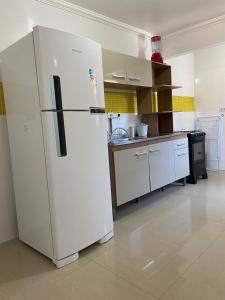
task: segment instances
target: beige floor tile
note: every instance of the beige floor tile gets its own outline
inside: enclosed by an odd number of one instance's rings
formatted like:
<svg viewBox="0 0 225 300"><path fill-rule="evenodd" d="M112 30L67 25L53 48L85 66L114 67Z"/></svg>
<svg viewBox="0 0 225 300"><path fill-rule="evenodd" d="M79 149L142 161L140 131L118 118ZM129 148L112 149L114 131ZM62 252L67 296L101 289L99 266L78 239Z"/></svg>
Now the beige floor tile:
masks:
<svg viewBox="0 0 225 300"><path fill-rule="evenodd" d="M152 293L154 295L159 297L169 288L173 285L176 281L191 265L197 261L200 256L204 254L207 250L213 243L221 233L220 228L222 227L217 224L212 224L216 227L214 229L210 228L212 230L208 233L206 229L195 234L194 237L189 239L184 245L180 245L167 259L161 268L154 271L147 277L140 281L138 284L141 288ZM207 271L210 273L210 270Z"/></svg>
<svg viewBox="0 0 225 300"><path fill-rule="evenodd" d="M115 223L115 238L103 245L96 244L80 252L80 260L61 269L57 270L50 260L16 240L0 245L0 300L50 300L54 299L77 300L101 299L108 300L147 299L178 300L225 300L225 192L225 174L209 173L209 180L199 180L198 185L176 186L170 186L163 192L155 192L146 196L138 203L130 203L118 209L118 218Z"/></svg>
<svg viewBox="0 0 225 300"><path fill-rule="evenodd" d="M159 268L155 270L148 276L147 276L138 282L137 286L141 288L147 292L149 292L156 297L160 297L161 296L176 282L179 277L181 277L184 272L190 267L193 262L193 260L188 257L183 256L181 255L175 254L170 256L165 263Z"/></svg>
<svg viewBox="0 0 225 300"><path fill-rule="evenodd" d="M181 300L192 299L197 300L212 299L225 300L225 237L225 233L222 233L197 261L187 270L171 289L168 290L162 298L164 300Z"/></svg>
<svg viewBox="0 0 225 300"><path fill-rule="evenodd" d="M94 261L98 264L102 266L116 274L126 279L135 284L143 277L152 272L157 268L159 268L166 259L166 253L160 245L155 246L151 248L153 248L152 254L146 255L147 254L141 255L140 251L133 250L133 252L128 250L124 248L116 247L107 251L103 254L96 258ZM158 253L154 252L158 249Z"/></svg>
<svg viewBox="0 0 225 300"><path fill-rule="evenodd" d="M224 300L224 293L217 289L203 282L197 282L183 278L180 278L176 284L159 300Z"/></svg>
<svg viewBox="0 0 225 300"><path fill-rule="evenodd" d="M104 268L93 262L78 271L75 271L66 278L60 285L65 290L75 299L84 300L102 299L107 300L123 300L127 299L132 300L151 300L155 299L150 295L133 286L133 285L112 273Z"/></svg>
<svg viewBox="0 0 225 300"><path fill-rule="evenodd" d="M184 204L186 197L182 196L184 201L180 202L180 193L177 189L177 187L169 187L165 193L157 191L150 194L151 195L144 196L138 204L134 203L129 203L123 206L118 208L118 219L120 223L121 228L121 224L125 227L130 229L130 233L131 232L151 223L155 222L157 220L164 220L164 218L168 216L169 212L180 203Z"/></svg>
<svg viewBox="0 0 225 300"><path fill-rule="evenodd" d="M183 276L186 277L190 277L196 280L197 281L204 280L211 283L213 286L214 284L219 285L221 282L224 287L225 287L225 250L224 252L225 246L225 233L223 232L219 237L196 262Z"/></svg>
<svg viewBox="0 0 225 300"><path fill-rule="evenodd" d="M0 291L0 300L6 300L6 298Z"/></svg>
<svg viewBox="0 0 225 300"><path fill-rule="evenodd" d="M34 284L26 289L20 290L18 290L17 294L12 297L6 299L13 300L65 300L74 300L75 298L70 295L67 290L59 287L55 284L52 283L47 280L43 280L39 282Z"/></svg>
<svg viewBox="0 0 225 300"><path fill-rule="evenodd" d="M197 256L197 254L194 255L188 248L180 247L176 245L165 243L149 233L148 227L144 227L132 233L129 239L124 239L118 243L118 247L110 248L101 255L95 259L95 262L103 266L118 275L130 281L135 285L157 297L161 295L168 287L174 283L191 264Z"/></svg>
<svg viewBox="0 0 225 300"><path fill-rule="evenodd" d="M0 246L0 290L5 296L10 297L16 295L19 290L25 289L33 284L40 281L47 276L48 273L55 269L54 265L52 264L50 260L45 257L22 243L16 240L4 244Z"/></svg>
<svg viewBox="0 0 225 300"><path fill-rule="evenodd" d="M212 236L213 238L221 231L225 229L224 223L225 219L225 208L224 210L220 208L223 213L224 213L223 218L224 219L219 222L208 217L208 213L204 211L200 206L196 207L196 205L192 205L192 201L190 201L189 205L184 204L183 207L178 208L173 210L173 212L169 212L162 220L159 219L151 224L150 230L161 239L171 243L176 243L178 244L183 243L190 238L192 238L200 232L208 232L208 237Z"/></svg>
<svg viewBox="0 0 225 300"><path fill-rule="evenodd" d="M83 257L77 262L60 269L57 269L49 259L22 243L16 240L0 245L0 295L3 294L6 299L14 299L14 297L19 297L18 294L20 294L25 298L30 295L30 291L37 290L39 286L44 284L46 279L49 283L50 288L51 284L61 280L67 275L86 264L89 260ZM50 292L51 288L48 289L46 284L41 290Z"/></svg>

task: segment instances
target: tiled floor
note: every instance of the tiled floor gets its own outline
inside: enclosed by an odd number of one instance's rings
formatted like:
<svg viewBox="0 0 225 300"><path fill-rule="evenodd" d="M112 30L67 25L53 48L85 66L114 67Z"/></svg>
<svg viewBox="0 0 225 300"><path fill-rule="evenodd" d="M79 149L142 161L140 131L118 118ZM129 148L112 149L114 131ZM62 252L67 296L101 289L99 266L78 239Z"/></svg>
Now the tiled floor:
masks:
<svg viewBox="0 0 225 300"><path fill-rule="evenodd" d="M14 299L19 300L68 300L152 300L156 299L167 300L225 300L225 173L211 173L208 180L200 180L197 185L177 186L168 187L165 192L156 192L147 196L138 203L131 203L123 207L118 214L118 219L115 223L115 238L104 245L95 245L83 251L80 260L58 271L49 260L16 240L0 245L0 300Z"/></svg>

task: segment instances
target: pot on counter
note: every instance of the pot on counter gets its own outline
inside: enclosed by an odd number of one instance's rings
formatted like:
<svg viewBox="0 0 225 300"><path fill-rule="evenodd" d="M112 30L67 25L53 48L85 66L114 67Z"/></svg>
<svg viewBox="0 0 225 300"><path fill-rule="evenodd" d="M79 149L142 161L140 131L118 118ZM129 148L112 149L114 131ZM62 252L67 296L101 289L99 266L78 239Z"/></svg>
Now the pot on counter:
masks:
<svg viewBox="0 0 225 300"><path fill-rule="evenodd" d="M149 125L142 123L136 127L136 129L138 137L147 137L148 131L148 127Z"/></svg>

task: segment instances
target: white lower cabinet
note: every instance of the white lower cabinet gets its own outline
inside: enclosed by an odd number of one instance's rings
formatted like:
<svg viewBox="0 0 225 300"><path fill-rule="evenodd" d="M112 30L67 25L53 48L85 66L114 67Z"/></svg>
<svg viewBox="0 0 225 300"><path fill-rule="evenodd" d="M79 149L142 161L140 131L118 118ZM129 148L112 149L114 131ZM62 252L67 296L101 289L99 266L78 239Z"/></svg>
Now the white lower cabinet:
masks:
<svg viewBox="0 0 225 300"><path fill-rule="evenodd" d="M187 139L178 139L178 140L162 142L143 147L139 147L131 149L117 151L114 153L115 175L116 186L117 206L121 205L129 201L155 190L165 186L177 180L184 178L189 175L189 158L188 143Z"/></svg>
<svg viewBox="0 0 225 300"><path fill-rule="evenodd" d="M149 157L150 173L150 177L151 191L153 191L175 181L174 163L173 142L171 141L166 141L168 142L157 143L159 144L154 144L149 146Z"/></svg>
<svg viewBox="0 0 225 300"><path fill-rule="evenodd" d="M119 151L114 153L115 171L117 202L118 206L131 200L139 197L145 194L150 192L149 173L148 151L148 147L141 147L125 150Z"/></svg>
<svg viewBox="0 0 225 300"><path fill-rule="evenodd" d="M175 163L175 180L178 180L187 176L190 175L189 164L189 153L188 148L185 148L180 150L176 150L174 151Z"/></svg>

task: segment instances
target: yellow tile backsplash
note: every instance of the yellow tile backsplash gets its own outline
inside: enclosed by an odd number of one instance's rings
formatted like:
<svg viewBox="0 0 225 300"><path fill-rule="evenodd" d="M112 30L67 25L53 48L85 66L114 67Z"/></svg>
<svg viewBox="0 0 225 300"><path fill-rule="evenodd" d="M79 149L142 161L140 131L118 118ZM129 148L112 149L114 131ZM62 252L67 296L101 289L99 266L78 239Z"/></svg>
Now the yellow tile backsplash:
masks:
<svg viewBox="0 0 225 300"><path fill-rule="evenodd" d="M133 113L137 113L137 98L135 93L123 92L107 92L106 90L105 95L105 106L106 112L123 113L128 113L126 114Z"/></svg>
<svg viewBox="0 0 225 300"><path fill-rule="evenodd" d="M182 96L174 96L172 97L173 111L178 111L191 112L195 111L195 99L194 97Z"/></svg>
<svg viewBox="0 0 225 300"><path fill-rule="evenodd" d="M1 81L0 83L0 115L5 115L5 105L4 98L3 89L3 85Z"/></svg>
<svg viewBox="0 0 225 300"><path fill-rule="evenodd" d="M105 94L105 102L106 112L124 113L131 114L137 113L137 98L135 93L123 92L110 92L106 91ZM183 111L190 112L195 111L195 99L194 97L184 96L173 96L172 99L173 111ZM157 96L157 94L153 100L153 102L154 108L156 112L158 111Z"/></svg>
<svg viewBox="0 0 225 300"><path fill-rule="evenodd" d="M137 113L137 98L135 93L131 92L110 92L106 91L105 94L105 104L106 112L123 113L132 114ZM173 109L175 111L186 111L188 112L195 111L195 99L194 97L182 96L174 96L172 97ZM5 115L5 107L3 89L3 85L1 81L0 84L0 115ZM157 112L157 96L156 99L152 102L154 102L155 109Z"/></svg>

